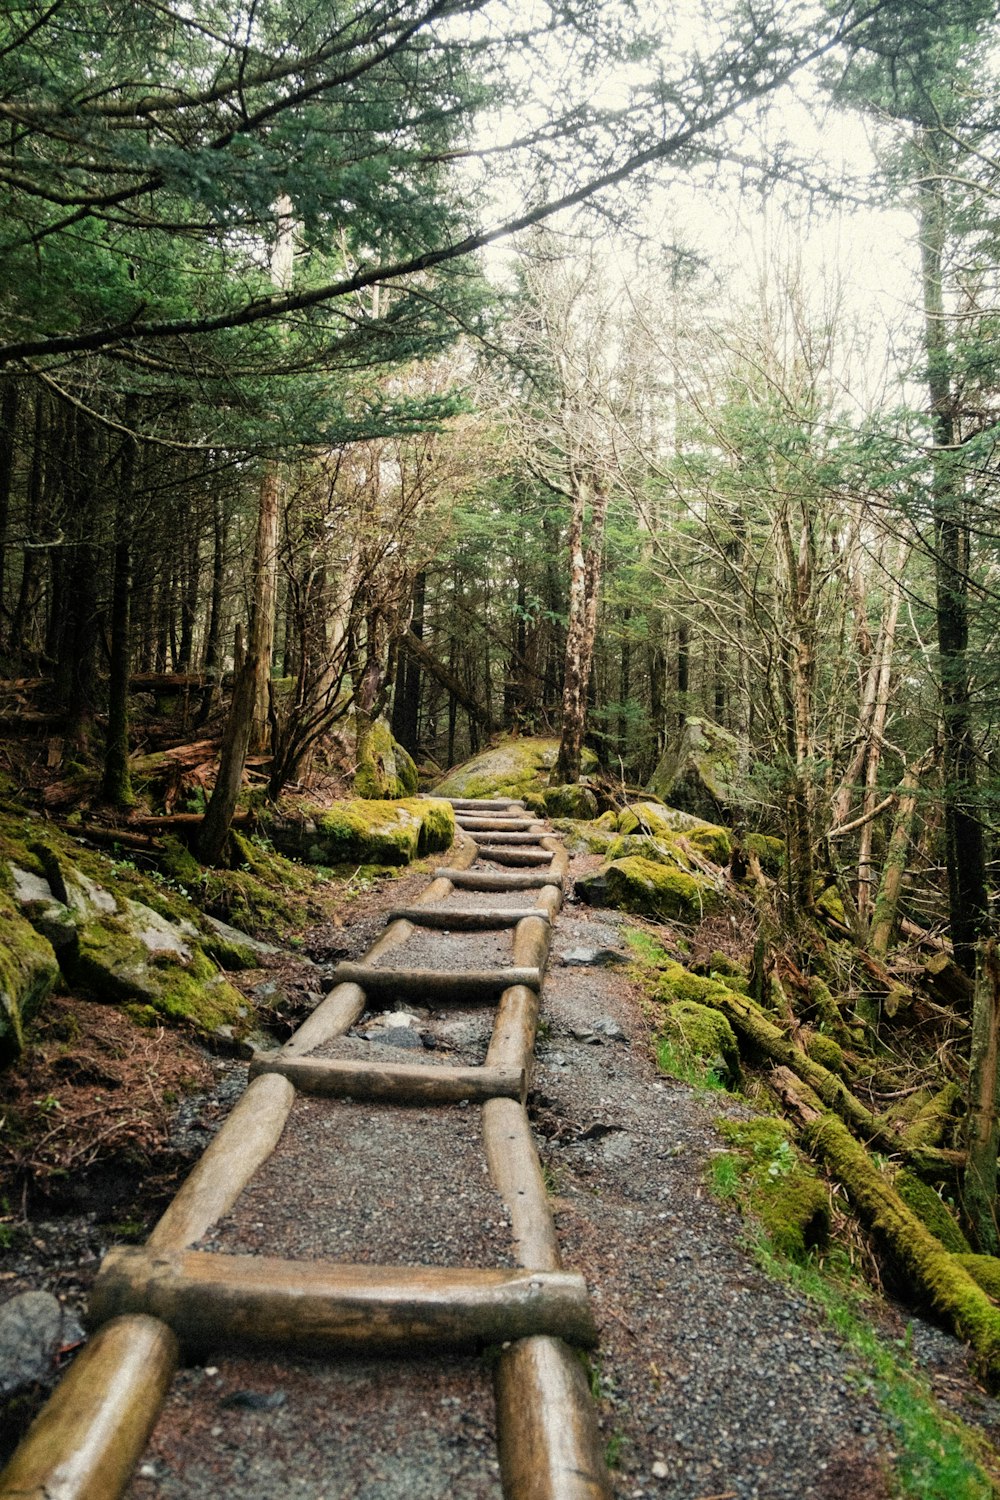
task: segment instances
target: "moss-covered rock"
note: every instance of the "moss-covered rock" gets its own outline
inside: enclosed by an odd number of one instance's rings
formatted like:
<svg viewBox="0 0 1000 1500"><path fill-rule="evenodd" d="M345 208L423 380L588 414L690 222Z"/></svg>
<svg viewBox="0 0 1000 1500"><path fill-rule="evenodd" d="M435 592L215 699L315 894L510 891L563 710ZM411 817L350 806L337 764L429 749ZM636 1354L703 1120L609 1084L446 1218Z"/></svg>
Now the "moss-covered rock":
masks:
<svg viewBox="0 0 1000 1500"><path fill-rule="evenodd" d="M607 845L608 859L615 860L638 857L686 871L693 869L693 861L688 851L671 837L655 837L641 832L615 835Z"/></svg>
<svg viewBox="0 0 1000 1500"><path fill-rule="evenodd" d="M611 852L617 843L617 835L606 827L601 827L596 823L584 821L580 822L566 818L551 819L553 829L562 835L567 849L570 853L590 853L601 854L608 858L613 857Z"/></svg>
<svg viewBox="0 0 1000 1500"><path fill-rule="evenodd" d="M719 864L727 862L731 855L732 843L729 831L717 824L656 802L645 801L632 804L619 815L618 827L623 834L646 833L665 843L677 843L680 834L686 842L705 857Z"/></svg>
<svg viewBox="0 0 1000 1500"><path fill-rule="evenodd" d="M907 1167L897 1172L894 1182L895 1189L903 1201L923 1224L947 1250L957 1255L971 1254L971 1247L951 1210L933 1188Z"/></svg>
<svg viewBox="0 0 1000 1500"><path fill-rule="evenodd" d="M736 1086L740 1077L739 1051L735 1035L729 1023L721 1013L693 1000L680 1000L669 1005L665 1012L663 1030L665 1035L682 1048L685 1053L696 1058L715 1073L727 1086Z"/></svg>
<svg viewBox="0 0 1000 1500"><path fill-rule="evenodd" d="M550 818L565 818L577 821L590 821L596 819L598 814L597 798L592 790L584 784L567 784L551 787L546 787L542 795L545 811Z"/></svg>
<svg viewBox="0 0 1000 1500"><path fill-rule="evenodd" d="M789 1127L782 1119L757 1118L750 1121L720 1120L716 1122L723 1137L734 1147L740 1174L740 1196L742 1207L758 1216L778 1253L794 1260L802 1260L810 1249L825 1242L829 1231L830 1216L828 1192L812 1167L805 1162L793 1144Z"/></svg>
<svg viewBox="0 0 1000 1500"><path fill-rule="evenodd" d="M685 720L673 742L666 748L647 786L647 790L672 806L716 823L723 810L738 805L737 782L741 754L739 742L730 732L706 719L691 717Z"/></svg>
<svg viewBox="0 0 1000 1500"><path fill-rule="evenodd" d="M559 740L531 737L506 737L492 747L451 770L434 790L442 797L477 797L488 798L508 796L515 799L526 798L532 794L541 799L544 808L544 797L558 753ZM587 775L597 769L597 757L588 749L584 749L582 757L582 772Z"/></svg>
<svg viewBox="0 0 1000 1500"><path fill-rule="evenodd" d="M358 745L358 761L353 780L353 789L359 798L367 800L392 800L416 796L419 779L416 763L402 745L395 741L386 720L379 719L366 726Z"/></svg>
<svg viewBox="0 0 1000 1500"><path fill-rule="evenodd" d="M609 831L617 831L618 825L619 815L612 810L608 810L597 817L594 821L597 828Z"/></svg>
<svg viewBox="0 0 1000 1500"><path fill-rule="evenodd" d="M785 844L783 840L761 833L749 833L744 840L745 847L757 858L763 872L773 878L777 878L783 870L785 861Z"/></svg>
<svg viewBox="0 0 1000 1500"><path fill-rule="evenodd" d="M55 987L59 977L59 967L53 948L19 912L11 899L0 893L0 1067L7 1065L19 1055L23 1047L24 1027Z"/></svg>
<svg viewBox="0 0 1000 1500"><path fill-rule="evenodd" d="M323 809L302 808L293 815L271 814L265 824L269 836L278 849L315 865L334 866L345 864L404 865L425 854L447 849L454 840L456 818L449 803L436 799L413 798L396 801L352 800Z"/></svg>
<svg viewBox="0 0 1000 1500"><path fill-rule="evenodd" d="M674 960L667 959L659 965L652 993L653 998L662 1003L687 1002L701 1002L724 987L721 981L695 974Z"/></svg>
<svg viewBox="0 0 1000 1500"><path fill-rule="evenodd" d="M631 857L612 862L604 872L606 904L620 909L663 920L695 923L720 909L722 902L720 893L711 881L702 876L672 868L641 857Z"/></svg>

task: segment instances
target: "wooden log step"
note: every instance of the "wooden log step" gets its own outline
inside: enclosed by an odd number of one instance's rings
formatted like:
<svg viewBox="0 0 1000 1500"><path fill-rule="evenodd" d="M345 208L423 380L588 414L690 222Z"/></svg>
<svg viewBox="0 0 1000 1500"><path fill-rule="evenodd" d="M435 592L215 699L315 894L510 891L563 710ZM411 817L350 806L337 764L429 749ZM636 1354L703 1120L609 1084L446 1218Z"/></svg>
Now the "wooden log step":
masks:
<svg viewBox="0 0 1000 1500"><path fill-rule="evenodd" d="M448 879L455 888L480 892L501 892L515 890L542 889L550 885L563 888L563 873L542 871L534 873L528 872L469 870L443 868L435 871L435 876Z"/></svg>
<svg viewBox="0 0 1000 1500"><path fill-rule="evenodd" d="M524 832L533 828L540 829L544 826L541 819L515 817L508 818L494 817L482 817L460 813L456 817L457 826L465 831L495 831Z"/></svg>
<svg viewBox="0 0 1000 1500"><path fill-rule="evenodd" d="M0 1478L2 1500L118 1500L127 1487L160 1412L178 1363L177 1338L163 1322L144 1316L128 1316L109 1321L78 1355L27 1433Z"/></svg>
<svg viewBox="0 0 1000 1500"><path fill-rule="evenodd" d="M486 930L516 926L518 922L530 917L537 917L549 921L549 913L545 908L513 907L465 908L426 907L415 905L395 908L389 912L388 920L405 920L419 926L456 931Z"/></svg>
<svg viewBox="0 0 1000 1500"><path fill-rule="evenodd" d="M454 971L380 968L361 963L343 962L336 966L333 977L335 983L348 982L357 984L363 988L369 1000L392 996L403 996L438 1001L469 1001L494 999L510 986L522 984L534 990L540 989L541 974L538 968L511 966L486 970L458 970Z"/></svg>
<svg viewBox="0 0 1000 1500"><path fill-rule="evenodd" d="M540 839L544 834L544 829L540 827L535 832L523 831L500 831L490 832L486 835L474 835L476 843L482 848L483 843L506 846L537 845Z"/></svg>
<svg viewBox="0 0 1000 1500"><path fill-rule="evenodd" d="M530 848L516 848L483 844L479 846L480 857L501 864L512 866L535 866L551 863L552 851Z"/></svg>
<svg viewBox="0 0 1000 1500"><path fill-rule="evenodd" d="M106 1256L90 1296L88 1321L93 1327L125 1312L146 1312L167 1324L189 1351L235 1345L292 1347L305 1353L393 1351L411 1353L417 1349L474 1348L547 1333L588 1348L596 1342L596 1331L583 1278L575 1273L358 1265L188 1251L151 1256L141 1249L118 1247Z"/></svg>
<svg viewBox="0 0 1000 1500"><path fill-rule="evenodd" d="M481 810L485 812L503 810L511 808L524 809L524 801L517 799L480 799L458 798L445 798L437 800L444 800L450 803L455 810Z"/></svg>
<svg viewBox="0 0 1000 1500"><path fill-rule="evenodd" d="M386 1064L349 1060L299 1059L283 1057L277 1053L256 1053L250 1064L250 1078L270 1074L280 1074L302 1092L321 1096L393 1103L450 1103L462 1101L481 1102L497 1098L524 1101L527 1090L525 1068L437 1066L422 1064Z"/></svg>

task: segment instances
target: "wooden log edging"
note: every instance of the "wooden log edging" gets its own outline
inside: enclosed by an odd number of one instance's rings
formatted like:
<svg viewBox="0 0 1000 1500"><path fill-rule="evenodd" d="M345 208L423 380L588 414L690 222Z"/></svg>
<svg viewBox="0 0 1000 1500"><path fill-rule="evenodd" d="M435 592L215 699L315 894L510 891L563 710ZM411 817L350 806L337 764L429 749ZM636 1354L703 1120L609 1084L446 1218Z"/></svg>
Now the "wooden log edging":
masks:
<svg viewBox="0 0 1000 1500"><path fill-rule="evenodd" d="M179 1361L178 1339L161 1320L144 1315L128 1315L109 1320L74 1361L22 1441L0 1477L0 1496L5 1500L116 1500L125 1488L151 1434Z"/></svg>
<svg viewBox="0 0 1000 1500"><path fill-rule="evenodd" d="M87 1318L92 1326L131 1311L147 1313L171 1327L184 1348L283 1346L309 1353L467 1349L543 1334L555 1335L581 1347L593 1347L596 1330L583 1277L568 1272L353 1265L189 1251L150 1256L144 1249L118 1248L108 1254L92 1290Z"/></svg>
<svg viewBox="0 0 1000 1500"><path fill-rule="evenodd" d="M146 1247L158 1250L180 1250L197 1241L229 1209L260 1166L269 1158L282 1134L295 1097L295 1087L288 1080L273 1074L251 1082L150 1234Z"/></svg>
<svg viewBox="0 0 1000 1500"><path fill-rule="evenodd" d="M292 1059L277 1053L267 1054L257 1053L250 1063L251 1078L280 1074L301 1092L324 1097L349 1098L357 1102L374 1101L389 1103L440 1104L465 1101L480 1103L497 1097L523 1101L527 1091L527 1074L524 1067L465 1067L424 1064L396 1064L324 1059Z"/></svg>
<svg viewBox="0 0 1000 1500"><path fill-rule="evenodd" d="M504 1494L511 1500L611 1500L612 1489L584 1366L576 1352L559 1338L539 1337L517 1341L501 1352L494 1373L500 1467Z"/></svg>

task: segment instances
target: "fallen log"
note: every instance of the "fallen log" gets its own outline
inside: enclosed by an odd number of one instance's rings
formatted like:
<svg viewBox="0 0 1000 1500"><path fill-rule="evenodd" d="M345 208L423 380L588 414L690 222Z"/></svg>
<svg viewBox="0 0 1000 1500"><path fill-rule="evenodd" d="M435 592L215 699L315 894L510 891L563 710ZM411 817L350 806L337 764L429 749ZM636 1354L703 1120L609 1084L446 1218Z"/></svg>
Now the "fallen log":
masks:
<svg viewBox="0 0 1000 1500"><path fill-rule="evenodd" d="M87 1322L94 1327L124 1312L145 1311L169 1324L186 1349L280 1345L311 1353L442 1348L467 1349L546 1332L588 1348L596 1342L596 1332L583 1277L565 1272L353 1265L188 1251L151 1256L143 1250L119 1247L106 1256L91 1293Z"/></svg>
<svg viewBox="0 0 1000 1500"><path fill-rule="evenodd" d="M780 1079L782 1095L798 1112L806 1144L843 1186L891 1265L972 1348L983 1375L992 1390L1000 1389L1000 1311L950 1252L943 1247L906 1204L840 1119L824 1108L821 1100L802 1087L801 1079Z"/></svg>
<svg viewBox="0 0 1000 1500"><path fill-rule="evenodd" d="M972 980L954 961L948 953L941 951L934 954L923 963L920 979L922 987L939 1003L947 1008L957 1009L967 1015L971 1012L975 988Z"/></svg>
<svg viewBox="0 0 1000 1500"><path fill-rule="evenodd" d="M495 1098L507 1098L522 1101L526 1095L526 1076L524 1068L487 1067L457 1067L422 1064L374 1064L350 1060L294 1059L278 1054L256 1053L250 1064L251 1078L280 1073L299 1091L319 1096L391 1103L439 1104L463 1101L481 1102Z"/></svg>
<svg viewBox="0 0 1000 1500"><path fill-rule="evenodd" d="M368 1001L400 996L416 999L422 997L434 1002L491 1000L511 985L525 985L534 990L540 989L541 974L538 968L522 967L509 967L487 970L443 971L439 970L378 968L364 963L341 962L333 970L333 983L354 983L364 988Z"/></svg>
<svg viewBox="0 0 1000 1500"><path fill-rule="evenodd" d="M165 853L165 846L151 833L134 832L128 829L121 829L102 824L72 824L57 820L57 826L71 837L106 846L117 846L144 852L160 854Z"/></svg>
<svg viewBox="0 0 1000 1500"><path fill-rule="evenodd" d="M108 1322L75 1359L0 1476L0 1496L5 1500L119 1500L146 1446L178 1364L178 1344L174 1333L159 1320L142 1315L118 1317Z"/></svg>

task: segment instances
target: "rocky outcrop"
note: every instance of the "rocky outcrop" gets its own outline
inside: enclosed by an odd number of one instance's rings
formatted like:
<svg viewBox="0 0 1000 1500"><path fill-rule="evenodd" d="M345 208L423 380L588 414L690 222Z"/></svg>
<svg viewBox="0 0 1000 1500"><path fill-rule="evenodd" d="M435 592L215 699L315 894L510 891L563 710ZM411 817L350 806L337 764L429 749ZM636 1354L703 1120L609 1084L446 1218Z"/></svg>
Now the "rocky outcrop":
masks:
<svg viewBox="0 0 1000 1500"><path fill-rule="evenodd" d="M22 1051L24 1027L55 987L59 977L59 966L52 948L20 913L12 900L0 892L0 1066L10 1063Z"/></svg>
<svg viewBox="0 0 1000 1500"><path fill-rule="evenodd" d="M371 724L358 738L357 751L358 759L353 780L353 788L358 797L367 800L390 800L413 797L418 791L418 772L414 761L405 748L394 739L388 724L380 719Z"/></svg>
<svg viewBox="0 0 1000 1500"><path fill-rule="evenodd" d="M740 743L730 732L706 719L693 717L685 719L677 736L664 752L645 790L673 807L713 822L718 822L725 812L738 804L737 783L740 759Z"/></svg>
<svg viewBox="0 0 1000 1500"><path fill-rule="evenodd" d="M430 853L446 850L454 840L456 824L450 804L438 799L414 798L393 801L360 799L339 803L325 809L304 807L293 812L269 815L265 829L277 849L308 863L329 866L371 864L399 866Z"/></svg>
<svg viewBox="0 0 1000 1500"><path fill-rule="evenodd" d="M539 812L546 807L545 795L560 743L557 739L509 737L450 771L433 790L442 797L491 797L534 798ZM584 749L582 767L585 774L590 774L598 767L594 752Z"/></svg>

